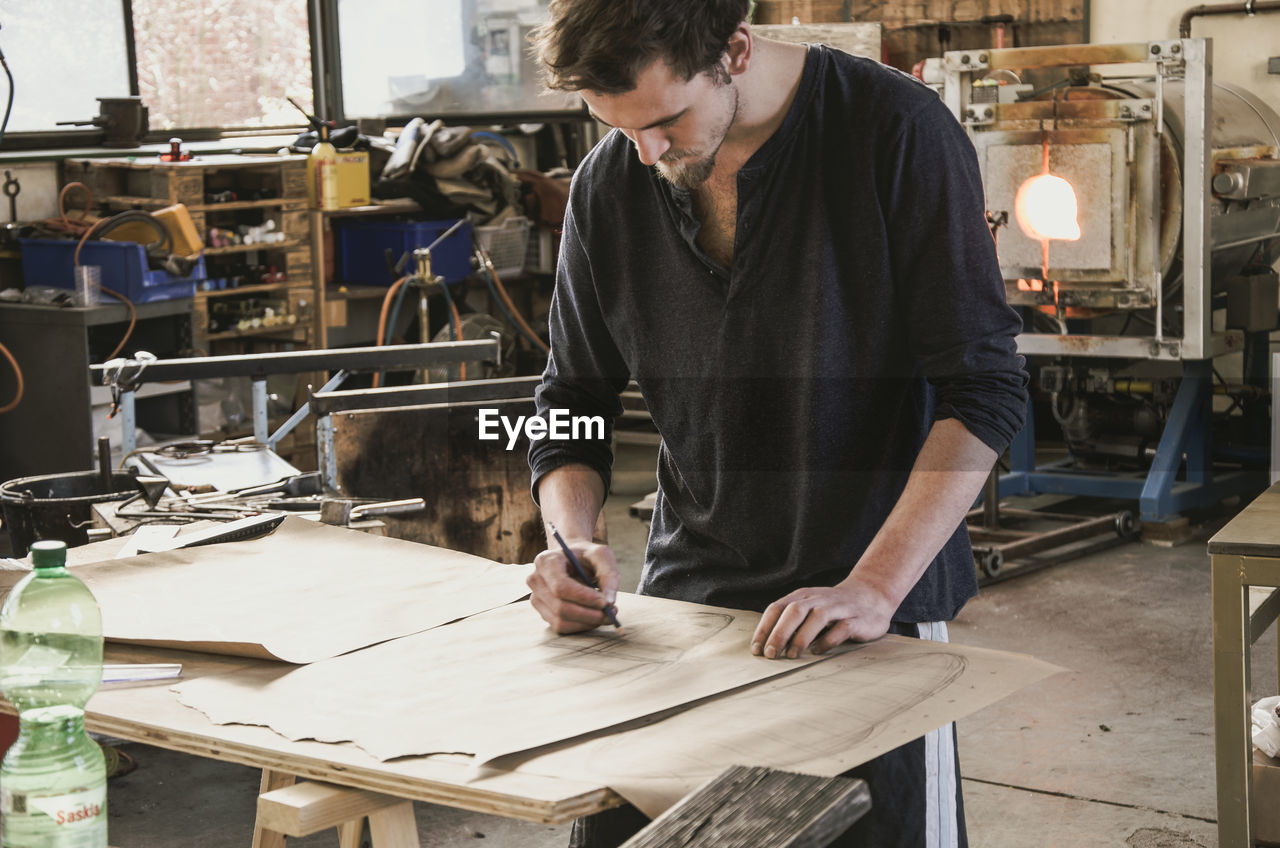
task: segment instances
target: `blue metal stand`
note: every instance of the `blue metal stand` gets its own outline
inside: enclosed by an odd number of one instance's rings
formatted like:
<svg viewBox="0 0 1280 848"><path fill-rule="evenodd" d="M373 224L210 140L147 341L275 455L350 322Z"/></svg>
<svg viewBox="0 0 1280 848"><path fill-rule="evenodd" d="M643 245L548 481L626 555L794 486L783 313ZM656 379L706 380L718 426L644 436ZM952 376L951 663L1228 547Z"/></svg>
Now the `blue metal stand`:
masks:
<svg viewBox="0 0 1280 848"><path fill-rule="evenodd" d="M1034 416L1029 402L1026 424L1011 446L1011 472L1000 477L1000 497L1013 495L1060 494L1139 501L1141 521L1164 522L1185 510L1210 506L1228 497L1266 488L1267 471L1234 471L1215 475L1212 465L1211 422L1212 404L1212 366L1210 360L1184 361L1183 376L1151 466L1145 477L1138 473L1083 472L1073 469L1071 459L1043 466L1035 465ZM1185 457L1185 473L1178 479Z"/></svg>

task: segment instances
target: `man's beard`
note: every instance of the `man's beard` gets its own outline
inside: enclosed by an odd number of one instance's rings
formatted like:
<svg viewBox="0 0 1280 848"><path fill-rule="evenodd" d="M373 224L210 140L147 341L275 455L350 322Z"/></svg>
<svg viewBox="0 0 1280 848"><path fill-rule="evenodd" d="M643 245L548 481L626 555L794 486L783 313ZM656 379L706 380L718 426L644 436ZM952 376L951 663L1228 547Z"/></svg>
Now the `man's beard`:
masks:
<svg viewBox="0 0 1280 848"><path fill-rule="evenodd" d="M707 157L690 161L680 161L680 156L671 157L677 161L668 162L661 160L656 164L656 170L661 177L676 187L688 190L694 190L701 186L710 176L715 166L717 150ZM663 159L668 158L664 155Z"/></svg>
<svg viewBox="0 0 1280 848"><path fill-rule="evenodd" d="M714 170L716 162L716 157L736 118L739 102L738 92L736 87L733 91L733 104L727 119L718 131L719 139L710 153L704 157L686 160L695 151L685 150L677 150L667 151L654 166L661 177L676 187L691 191L696 189L706 182Z"/></svg>

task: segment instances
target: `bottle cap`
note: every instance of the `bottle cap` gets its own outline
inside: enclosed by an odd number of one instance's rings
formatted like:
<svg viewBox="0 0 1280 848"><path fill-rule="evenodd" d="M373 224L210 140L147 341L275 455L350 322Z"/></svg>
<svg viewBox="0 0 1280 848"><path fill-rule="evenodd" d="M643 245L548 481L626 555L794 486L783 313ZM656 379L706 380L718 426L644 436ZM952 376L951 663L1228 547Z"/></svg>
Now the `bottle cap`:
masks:
<svg viewBox="0 0 1280 848"><path fill-rule="evenodd" d="M32 563L35 568L57 568L64 567L66 562L66 546L65 542L55 540L35 541L30 547Z"/></svg>

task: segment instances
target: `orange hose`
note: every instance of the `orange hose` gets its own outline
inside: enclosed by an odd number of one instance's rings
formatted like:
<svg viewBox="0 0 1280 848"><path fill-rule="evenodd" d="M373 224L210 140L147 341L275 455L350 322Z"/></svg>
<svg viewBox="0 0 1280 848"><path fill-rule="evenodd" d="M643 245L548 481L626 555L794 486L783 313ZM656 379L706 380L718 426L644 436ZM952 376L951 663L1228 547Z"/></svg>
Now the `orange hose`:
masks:
<svg viewBox="0 0 1280 848"><path fill-rule="evenodd" d="M529 337L535 340L544 353L549 353L549 348L540 338L527 323L514 304L504 286L486 252L485 257L486 268L492 276L496 289L513 317L517 320L523 329L528 333Z"/></svg>
<svg viewBox="0 0 1280 848"><path fill-rule="evenodd" d="M115 358L127 343L136 326L137 316L136 309L133 303L124 295L104 286L100 290L124 303L128 310L130 318L126 331L114 350L105 359L109 360ZM96 222L85 231L78 242L73 255L73 267L80 268L80 254L84 245L99 226L111 219L105 218Z"/></svg>
<svg viewBox="0 0 1280 848"><path fill-rule="evenodd" d="M449 303L451 310L454 330L453 335L455 341L461 341L461 321L459 312L454 301L450 298ZM461 380L467 380L466 362L461 362L459 375Z"/></svg>
<svg viewBox="0 0 1280 848"><path fill-rule="evenodd" d="M391 303L397 291L409 280L411 276L404 276L394 282L388 289L384 297L381 308L376 341L376 346L383 346L387 330L386 326ZM372 387L377 388L380 384L381 372L373 374Z"/></svg>
<svg viewBox="0 0 1280 848"><path fill-rule="evenodd" d="M135 328L137 317L136 309L133 303L124 295L109 288L103 287L101 291L123 302L130 314L129 325L124 335L116 347L105 359L110 360L114 358L121 352Z"/></svg>
<svg viewBox="0 0 1280 848"><path fill-rule="evenodd" d="M80 254L83 247L90 237L99 227L102 224L111 219L107 218L100 219L87 229L82 234L78 242L73 255L73 263L74 267L80 267Z"/></svg>
<svg viewBox="0 0 1280 848"><path fill-rule="evenodd" d="M58 198L58 211L61 222L69 229L75 226L82 226L91 213L93 198L91 189L82 182L74 181L66 184L60 191ZM84 206L80 218L74 221L68 218L65 204L66 196L70 190L75 188L83 189L86 196Z"/></svg>
<svg viewBox="0 0 1280 848"><path fill-rule="evenodd" d="M0 353L6 358L13 368L15 373L17 382L15 394L12 400L0 408L0 415L11 411L18 406L22 399L24 394L24 383L23 374L18 363L9 350L2 344L0 344Z"/></svg>

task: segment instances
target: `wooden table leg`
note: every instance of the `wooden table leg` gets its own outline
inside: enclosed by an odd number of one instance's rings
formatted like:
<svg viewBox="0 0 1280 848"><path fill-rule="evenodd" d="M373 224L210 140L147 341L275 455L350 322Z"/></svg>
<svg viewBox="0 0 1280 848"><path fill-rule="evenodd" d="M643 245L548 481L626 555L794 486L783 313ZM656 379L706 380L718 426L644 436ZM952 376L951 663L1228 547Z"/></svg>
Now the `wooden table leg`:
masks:
<svg viewBox="0 0 1280 848"><path fill-rule="evenodd" d="M1248 588L1243 582L1243 557L1215 554L1212 558L1212 599L1215 741L1217 779L1219 848L1249 848L1252 844L1250 822L1251 744L1248 696L1250 635L1248 609Z"/></svg>
<svg viewBox="0 0 1280 848"><path fill-rule="evenodd" d="M278 789L293 785L296 781L296 776L285 772L263 769L260 784L259 795ZM285 848L285 835L280 833L263 828L256 820L255 822L252 844L252 848Z"/></svg>

